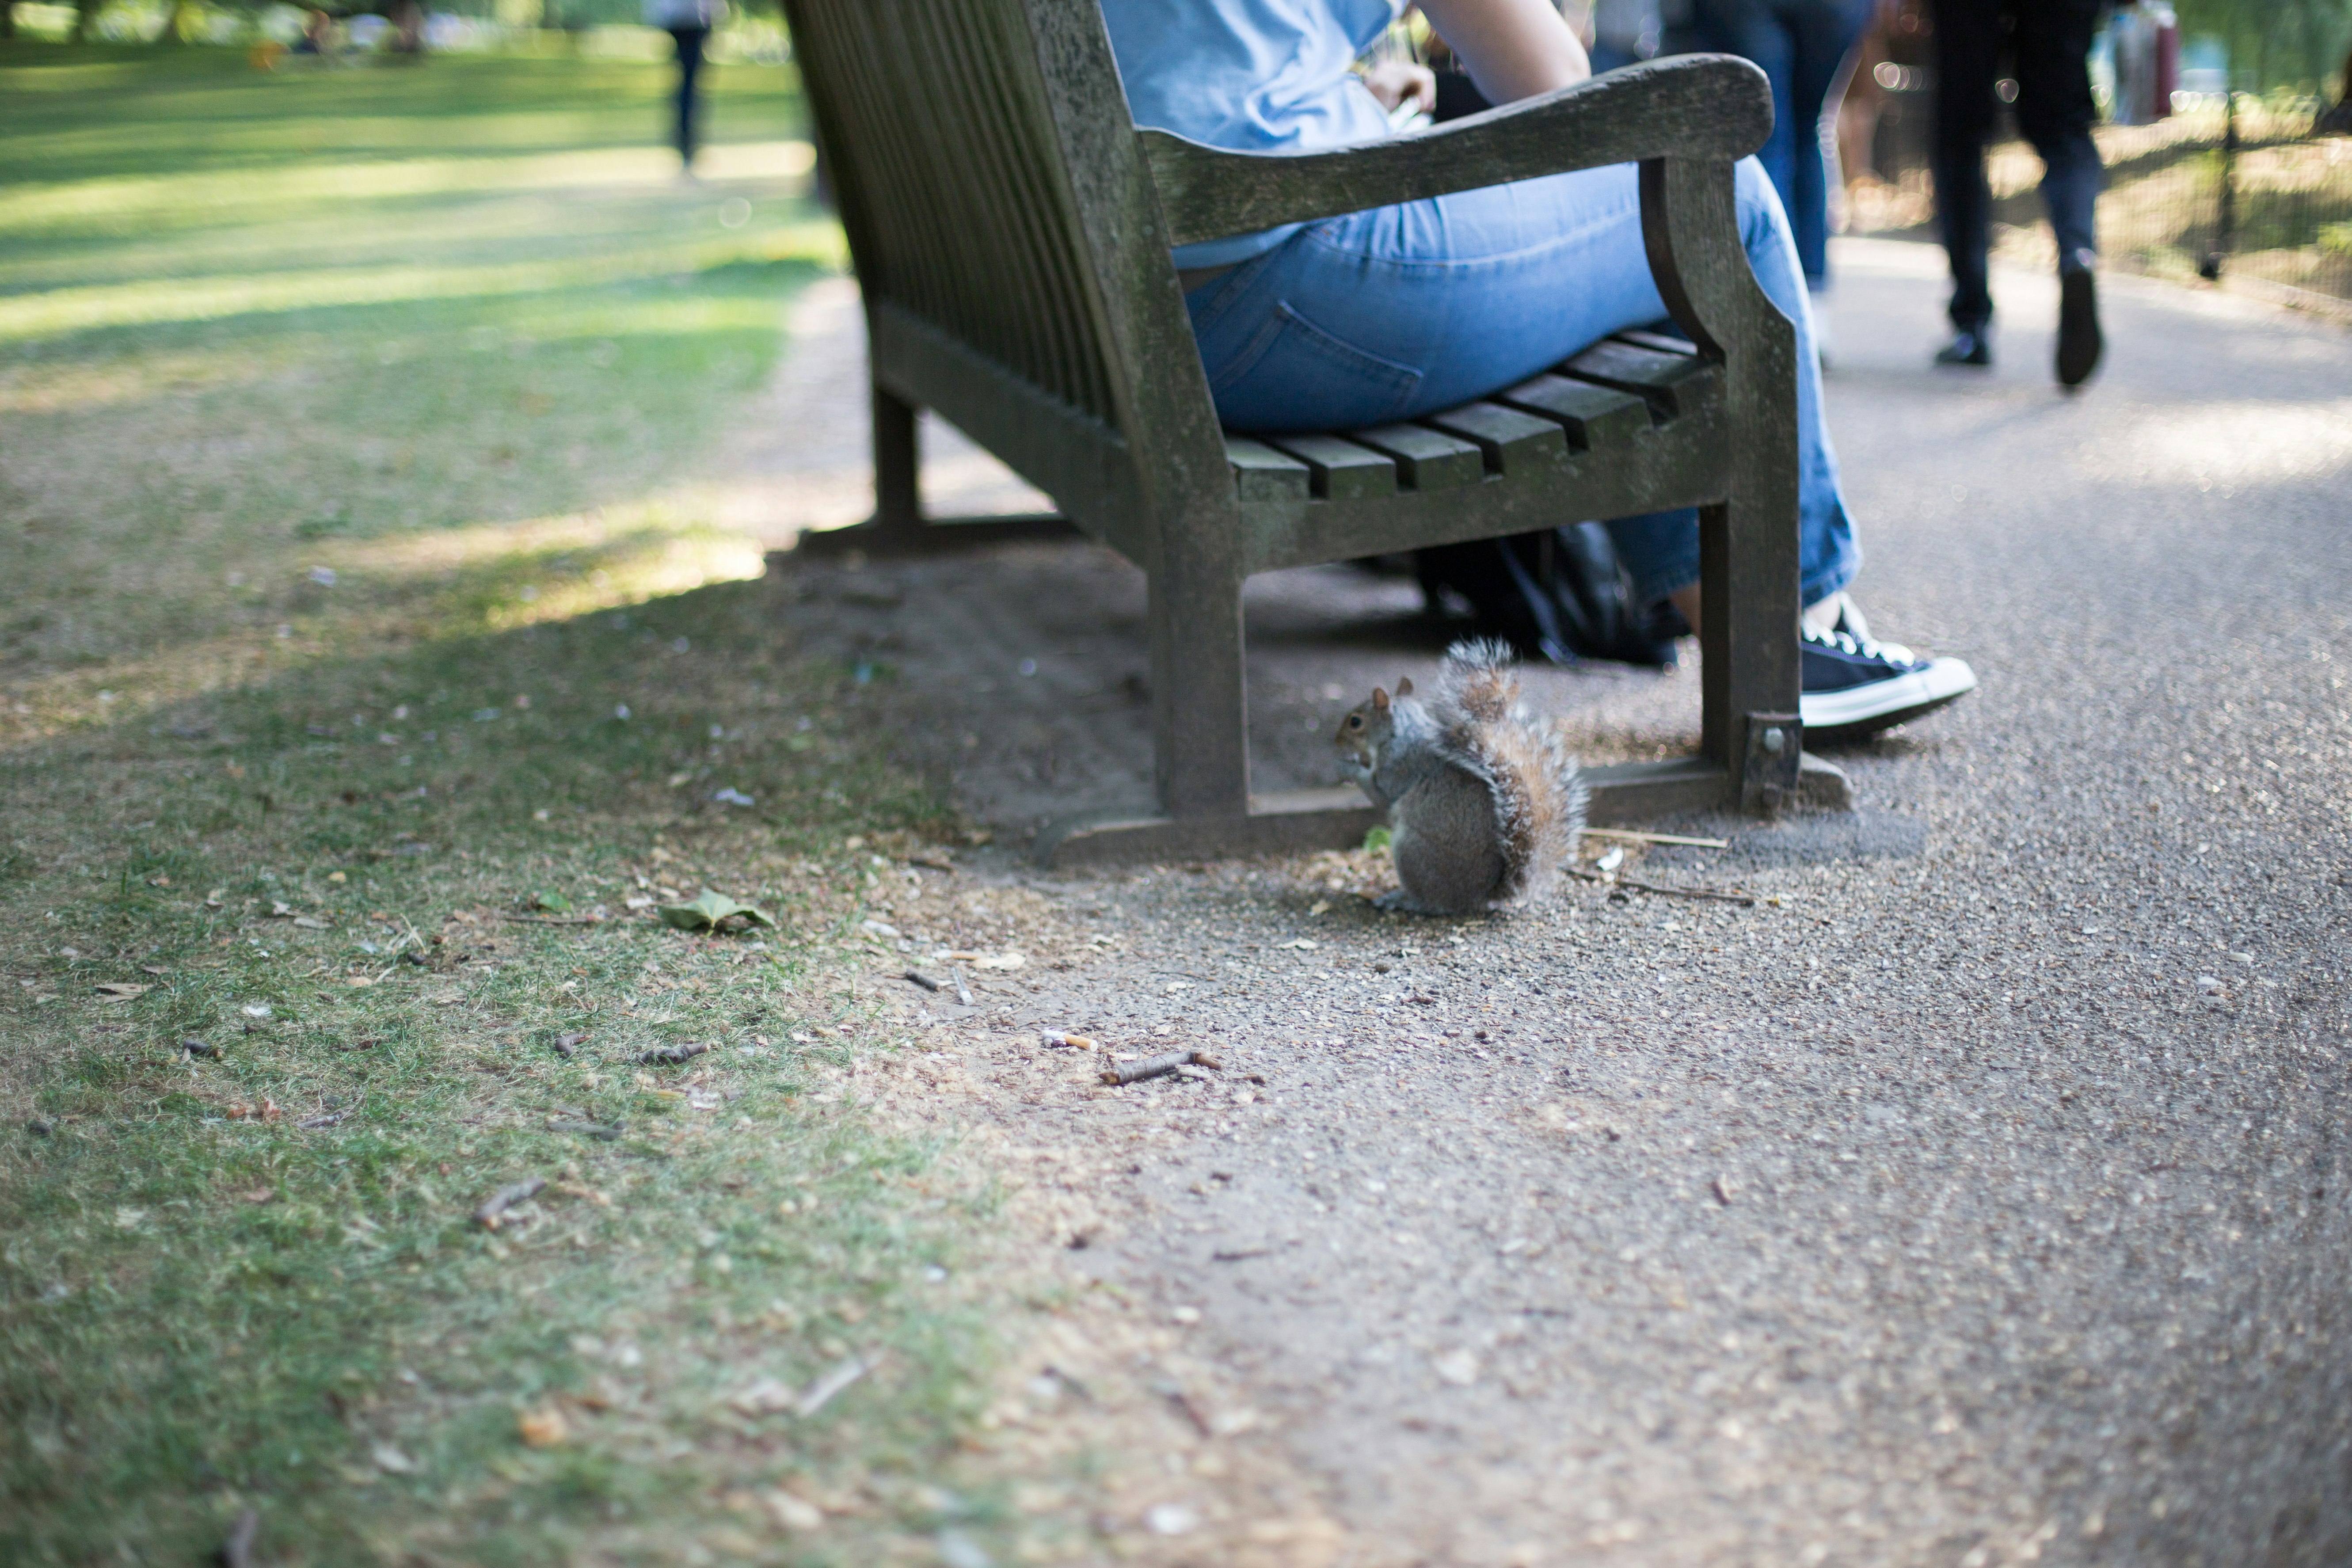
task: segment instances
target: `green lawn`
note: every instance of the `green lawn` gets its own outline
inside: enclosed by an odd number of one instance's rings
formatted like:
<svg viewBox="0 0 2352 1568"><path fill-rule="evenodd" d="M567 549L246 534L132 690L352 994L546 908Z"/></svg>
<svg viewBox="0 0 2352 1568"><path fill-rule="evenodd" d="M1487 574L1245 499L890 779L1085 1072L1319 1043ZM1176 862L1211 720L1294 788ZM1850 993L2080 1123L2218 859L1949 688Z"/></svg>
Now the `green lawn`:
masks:
<svg viewBox="0 0 2352 1568"><path fill-rule="evenodd" d="M17 43L0 59L0 1561L195 1563L253 1508L262 1563L866 1562L947 1524L992 1541L992 1504L932 1488L989 1365L959 1237L992 1201L942 1151L883 1137L837 1100L844 1070L891 1044L849 953L880 848L956 839L942 802L875 748L890 682L803 654L782 633L751 544L712 525L696 486L782 351L782 307L840 243L805 197L806 145L788 71L721 68L705 184L686 186L657 145L663 71L609 62L438 58L421 66L257 73L232 51L70 49ZM709 883L775 911L774 932L688 936L625 905ZM793 1386L877 1350L882 1365L810 1418L741 1413L724 1399L757 1373ZM530 1176L551 1184L496 1232L472 1220L489 1193ZM718 1048L674 1066L639 1054L690 1041Z"/></svg>

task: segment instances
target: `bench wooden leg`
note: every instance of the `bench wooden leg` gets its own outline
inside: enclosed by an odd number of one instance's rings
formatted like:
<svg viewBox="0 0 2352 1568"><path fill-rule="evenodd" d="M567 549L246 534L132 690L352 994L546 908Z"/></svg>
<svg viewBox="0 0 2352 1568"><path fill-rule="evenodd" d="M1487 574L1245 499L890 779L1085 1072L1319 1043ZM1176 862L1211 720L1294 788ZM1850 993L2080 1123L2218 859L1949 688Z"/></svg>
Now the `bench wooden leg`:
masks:
<svg viewBox="0 0 2352 1568"><path fill-rule="evenodd" d="M1240 575L1179 549L1149 580L1153 722L1158 793L1164 813L1174 818L1235 816L1248 812L1246 705Z"/></svg>
<svg viewBox="0 0 2352 1568"><path fill-rule="evenodd" d="M1064 820L1042 833L1034 849L1041 862L1055 866L1207 858L1352 847L1380 817L1352 787L1253 799L1249 792L1240 574L1211 551L1184 547L1201 542L1189 537L1148 577L1155 762L1160 816L1106 814Z"/></svg>
<svg viewBox="0 0 2352 1568"><path fill-rule="evenodd" d="M911 545L924 528L919 494L919 447L917 407L889 394L877 384L871 388L872 442L877 504L872 524L877 542L904 546Z"/></svg>
<svg viewBox="0 0 2352 1568"><path fill-rule="evenodd" d="M1731 441L1729 494L1723 503L1701 508L1703 754L1727 775L1728 804L1751 811L1773 812L1798 799L1801 750L1799 613L1800 593L1795 333L1793 325L1758 285L1741 246L1732 165L1670 158L1644 161L1640 174L1644 231L1653 271L1669 311L1703 353L1725 363Z"/></svg>
<svg viewBox="0 0 2352 1568"><path fill-rule="evenodd" d="M1020 541L1074 537L1076 526L1059 513L1017 514L982 518L926 517L920 500L919 408L875 384L871 389L872 438L877 505L873 518L856 525L803 534L793 553L811 558L838 556L854 552L868 555L902 556Z"/></svg>

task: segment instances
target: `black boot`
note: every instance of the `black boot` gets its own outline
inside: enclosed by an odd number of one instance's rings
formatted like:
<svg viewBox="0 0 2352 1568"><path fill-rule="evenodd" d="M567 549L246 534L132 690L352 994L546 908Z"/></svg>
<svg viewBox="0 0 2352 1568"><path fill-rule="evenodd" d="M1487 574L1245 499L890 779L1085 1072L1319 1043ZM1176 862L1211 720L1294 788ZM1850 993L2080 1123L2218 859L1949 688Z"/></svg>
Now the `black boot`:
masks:
<svg viewBox="0 0 2352 1568"><path fill-rule="evenodd" d="M2070 389L2082 385L2096 369L2103 353L2103 336L2097 316L2093 254L2087 250L2076 252L2061 270L2062 297L2055 360L2056 378L2062 385Z"/></svg>

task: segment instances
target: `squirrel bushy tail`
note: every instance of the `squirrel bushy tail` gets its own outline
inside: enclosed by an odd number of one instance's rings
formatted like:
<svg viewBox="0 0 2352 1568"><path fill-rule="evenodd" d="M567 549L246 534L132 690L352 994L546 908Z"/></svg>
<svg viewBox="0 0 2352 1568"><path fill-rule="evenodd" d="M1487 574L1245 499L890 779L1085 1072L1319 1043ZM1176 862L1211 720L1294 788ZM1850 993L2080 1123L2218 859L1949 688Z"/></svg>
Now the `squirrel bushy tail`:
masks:
<svg viewBox="0 0 2352 1568"><path fill-rule="evenodd" d="M1479 639L1457 643L1446 652L1428 707L1446 758L1485 781L1493 795L1506 879L1496 895L1506 901L1529 902L1549 896L1584 825L1589 793L1564 738L1551 722L1531 713L1522 702L1508 646L1497 640Z"/></svg>

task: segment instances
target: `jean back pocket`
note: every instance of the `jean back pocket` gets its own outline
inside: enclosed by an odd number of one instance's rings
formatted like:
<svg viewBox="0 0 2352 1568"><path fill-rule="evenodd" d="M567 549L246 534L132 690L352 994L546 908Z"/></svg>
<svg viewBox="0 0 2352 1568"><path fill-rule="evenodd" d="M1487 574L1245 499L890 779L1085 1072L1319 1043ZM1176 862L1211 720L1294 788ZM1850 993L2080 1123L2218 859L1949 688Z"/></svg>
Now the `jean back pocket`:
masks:
<svg viewBox="0 0 2352 1568"><path fill-rule="evenodd" d="M1412 402L1423 379L1422 371L1361 349L1309 321L1286 300L1280 302L1229 363L1218 370L1211 384L1221 419L1230 427L1272 431L1346 428L1393 420Z"/></svg>

